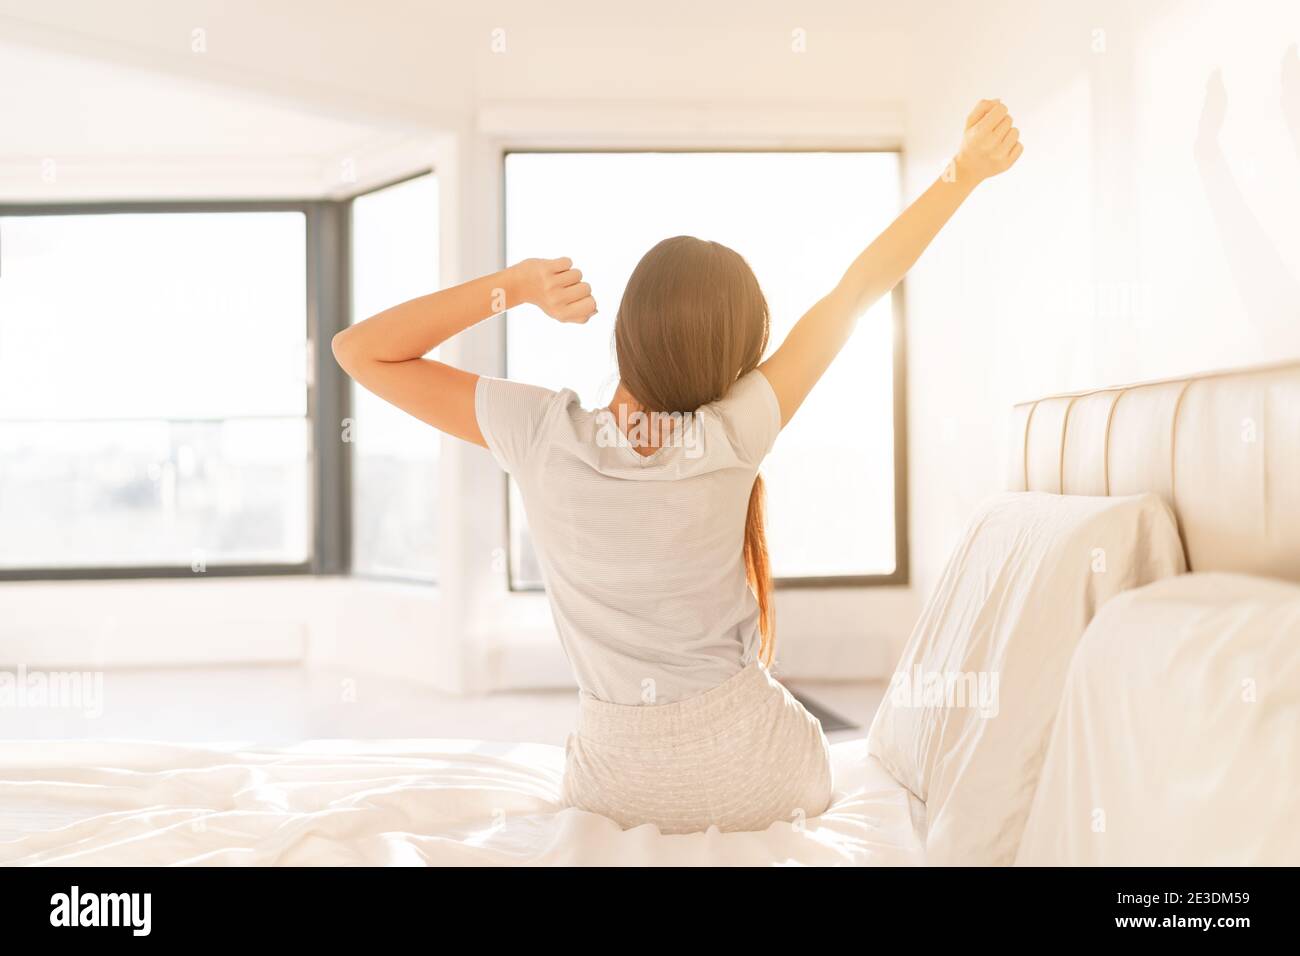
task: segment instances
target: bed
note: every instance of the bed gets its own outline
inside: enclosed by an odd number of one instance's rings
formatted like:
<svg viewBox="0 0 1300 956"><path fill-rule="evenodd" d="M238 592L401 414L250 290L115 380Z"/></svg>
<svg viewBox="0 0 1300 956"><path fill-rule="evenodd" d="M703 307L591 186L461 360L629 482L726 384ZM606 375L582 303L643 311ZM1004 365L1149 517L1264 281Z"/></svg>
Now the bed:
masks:
<svg viewBox="0 0 1300 956"><path fill-rule="evenodd" d="M1238 573L1300 582L1300 360L1266 367L1227 371L1050 397L1017 405L1013 411L1009 490L1071 495L1122 496L1154 491L1167 501L1179 522L1189 571Z"/></svg>
<svg viewBox="0 0 1300 956"><path fill-rule="evenodd" d="M937 817L872 754L865 737L832 746L835 792L830 809L817 819L776 822L764 832L663 835L649 825L622 831L608 819L559 805L562 747L462 740L316 741L286 748L89 741L9 742L0 747L0 865L340 864L461 865L922 865L926 860L927 828ZM1045 398L1015 407L1010 491L1100 497L1155 493L1172 508L1189 570L1300 582L1300 363ZM1062 742L1060 719L1042 771L1053 792L1033 808L1034 858L1037 863L1093 862L1082 848L1091 838L1056 839L1080 821L1052 816L1097 805L1086 779L1125 779L1119 764L1100 774L1087 760L1110 758L1105 731L1135 738L1164 731L1136 717L1107 731L1100 720ZM1193 766L1182 779L1206 800L1214 800L1216 781L1199 779ZM1275 712L1300 714L1290 697ZM1289 734L1299 722L1271 721ZM1085 634L1078 653L1098 643Z"/></svg>
<svg viewBox="0 0 1300 956"><path fill-rule="evenodd" d="M837 792L832 809L818 819L775 823L764 832L663 835L649 825L622 831L609 819L558 804L563 748L538 744L504 744L465 740L315 741L273 751L237 745L194 747L153 743L74 741L7 743L0 751L0 865L868 865L919 865L923 858L923 806L866 754L864 740L836 744L832 749Z"/></svg>
<svg viewBox="0 0 1300 956"><path fill-rule="evenodd" d="M1125 593L1100 611L1074 653L1034 801L1015 863L1022 865L1300 865L1300 826L1294 815L1295 794L1300 786L1300 421L1300 361L1051 397L1015 407L1010 484L1013 490L1114 497L1153 490L1173 508L1190 572Z"/></svg>

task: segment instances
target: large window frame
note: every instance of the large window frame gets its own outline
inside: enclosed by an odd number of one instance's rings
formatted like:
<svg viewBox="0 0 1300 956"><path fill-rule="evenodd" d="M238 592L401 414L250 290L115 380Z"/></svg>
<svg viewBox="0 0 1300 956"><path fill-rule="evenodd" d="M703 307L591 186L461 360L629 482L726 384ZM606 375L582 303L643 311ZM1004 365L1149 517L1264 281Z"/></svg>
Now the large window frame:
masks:
<svg viewBox="0 0 1300 956"><path fill-rule="evenodd" d="M340 439L342 423L351 412L346 378L333 359L329 340L349 322L350 282L349 229L351 196L343 200L108 202L40 204L0 202L0 217L137 214L300 212L305 220L307 359L307 412L310 440L310 488L311 540L308 560L298 563L210 564L200 573L185 565L82 566L0 569L0 581L137 579L155 578L238 577L346 573L349 563L351 517L349 448Z"/></svg>
<svg viewBox="0 0 1300 956"><path fill-rule="evenodd" d="M329 340L351 323L351 203L357 197L438 171L430 166L339 199L24 203L0 203L0 216L276 212L300 212L306 221L306 307L308 360L307 409L311 447L310 482L311 539L309 560L292 564L209 564L202 573L185 566L44 567L0 569L0 581L222 578L351 574L352 529L351 446L340 439L342 426L353 413L349 380L333 360ZM838 142L814 136L742 145L709 142L709 135L681 144L604 134L547 136L543 144L530 134L495 136L489 130L481 158L498 166L472 193L476 200L496 202L498 226L495 249L481 248L483 269L506 264L505 158L511 153L724 152L902 152L891 136L866 142L855 135ZM902 282L893 293L893 378L895 566L893 573L778 578L778 589L845 589L910 585L908 472L906 290ZM507 330L509 313L496 325L490 351L496 353L499 372L508 372ZM491 495L499 504L506 549L510 543L509 478L500 473L500 493ZM522 599L542 589L515 582L507 559L503 584ZM403 582L419 588L438 588L438 582ZM459 258L474 259L473 250L461 250ZM457 233L463 246L467 232L458 226ZM465 189L454 178L452 189Z"/></svg>
<svg viewBox="0 0 1300 956"><path fill-rule="evenodd" d="M777 577L774 582L778 589L833 589L875 587L905 587L910 585L907 408L907 368L906 279L892 290L894 486L895 568L890 574L879 574ZM579 145L514 146L501 144L497 153L500 208L498 256L500 268L506 267L507 217L506 161L511 154L712 153L858 153L885 152L899 155L899 194L903 194L902 148L894 147L799 144L788 146L647 145L641 146L622 144L605 146L585 144ZM509 476L502 475L500 500L504 509L507 589L514 594L542 593L543 587L515 581L510 549L513 545ZM499 327L497 344L505 376L509 377L508 323L512 320L507 310Z"/></svg>

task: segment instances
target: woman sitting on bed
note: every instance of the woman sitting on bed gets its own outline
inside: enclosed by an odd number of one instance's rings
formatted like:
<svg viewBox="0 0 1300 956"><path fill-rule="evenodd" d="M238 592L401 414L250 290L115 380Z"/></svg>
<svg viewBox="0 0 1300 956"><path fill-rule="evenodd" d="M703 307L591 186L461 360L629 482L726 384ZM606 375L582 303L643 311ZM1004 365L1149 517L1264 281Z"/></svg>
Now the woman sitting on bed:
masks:
<svg viewBox="0 0 1300 956"><path fill-rule="evenodd" d="M892 289L978 183L1009 168L1023 151L1005 106L995 100L976 104L951 167L853 262L837 286L811 308L768 359L768 307L754 275L740 255L723 245L684 236L663 240L643 257L627 284L614 327L620 383L607 409L582 409L575 394L484 377L422 357L448 338L509 306L530 302L558 321L584 323L597 311L590 287L568 259L527 260L494 274L393 307L336 335L332 347L343 369L370 391L448 434L486 447L519 484L559 635L581 690L578 729L568 740L564 793L566 803L605 815L625 827L652 822L665 832L764 829L774 821L819 815L832 794L827 744L819 724L769 673L777 637L758 466L846 341L861 313Z"/></svg>

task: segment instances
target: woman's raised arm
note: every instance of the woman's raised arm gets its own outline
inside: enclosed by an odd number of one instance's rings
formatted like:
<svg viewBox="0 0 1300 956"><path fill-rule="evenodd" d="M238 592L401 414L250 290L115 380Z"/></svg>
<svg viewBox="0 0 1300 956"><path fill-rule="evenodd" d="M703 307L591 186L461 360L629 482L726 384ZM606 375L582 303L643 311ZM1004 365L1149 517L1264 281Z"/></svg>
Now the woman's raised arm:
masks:
<svg viewBox="0 0 1300 956"><path fill-rule="evenodd" d="M596 310L589 286L568 259L528 259L506 269L451 288L404 302L337 333L332 340L333 353L342 368L358 383L381 398L446 433L480 445L485 445L475 414L474 394L479 375L422 357L459 332L508 308L531 302L559 321L586 322Z"/></svg>
<svg viewBox="0 0 1300 956"><path fill-rule="evenodd" d="M848 339L859 316L897 284L978 183L1009 168L1018 159L1023 149L1006 107L998 100L983 100L969 114L961 146L950 168L938 179L856 258L836 287L801 318L775 353L760 367L775 392L781 409L782 426L788 422Z"/></svg>

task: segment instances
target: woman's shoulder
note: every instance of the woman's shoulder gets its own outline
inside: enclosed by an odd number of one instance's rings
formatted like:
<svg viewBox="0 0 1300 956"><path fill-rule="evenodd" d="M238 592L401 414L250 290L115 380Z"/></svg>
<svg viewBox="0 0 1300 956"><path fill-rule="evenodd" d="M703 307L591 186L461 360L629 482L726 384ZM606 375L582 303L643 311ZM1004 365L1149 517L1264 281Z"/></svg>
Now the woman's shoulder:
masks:
<svg viewBox="0 0 1300 956"><path fill-rule="evenodd" d="M754 369L739 378L722 398L701 408L701 412L716 419L732 445L742 459L756 465L770 450L781 428L781 415L778 399L762 370Z"/></svg>
<svg viewBox="0 0 1300 956"><path fill-rule="evenodd" d="M514 474L530 460L537 448L547 443L557 421L565 417L568 409L581 407L576 393L569 389L554 390L540 386L487 376L480 376L475 390L475 409L480 430L489 449L506 471Z"/></svg>
<svg viewBox="0 0 1300 956"><path fill-rule="evenodd" d="M779 413L779 407L775 393L767 378L760 369L756 368L739 377L723 397L708 405L722 413L738 411L744 413L754 411L754 406L759 406L760 412L768 402Z"/></svg>

